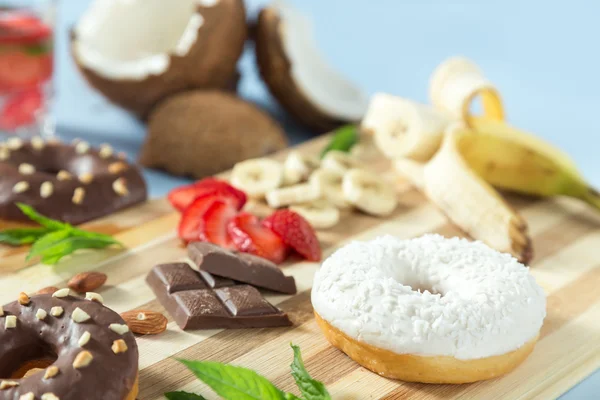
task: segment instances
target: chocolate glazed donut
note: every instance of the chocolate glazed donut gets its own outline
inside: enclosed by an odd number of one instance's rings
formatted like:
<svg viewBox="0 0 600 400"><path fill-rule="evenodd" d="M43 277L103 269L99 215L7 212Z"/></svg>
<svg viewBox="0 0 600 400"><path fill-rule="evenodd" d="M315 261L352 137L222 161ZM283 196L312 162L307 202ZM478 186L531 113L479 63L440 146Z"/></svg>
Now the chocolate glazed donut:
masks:
<svg viewBox="0 0 600 400"><path fill-rule="evenodd" d="M29 298L22 294L17 301L4 306L0 319L0 400L134 400L138 392L138 349L134 337L118 314L96 301L69 296L59 298L51 295L39 295ZM30 368L45 368L38 372L22 377Z"/></svg>
<svg viewBox="0 0 600 400"><path fill-rule="evenodd" d="M16 206L16 202L27 203L39 212L51 218L74 224L78 224L113 213L122 209L144 201L147 197L146 185L138 168L128 163L121 157L114 155L111 147L106 144L95 150L85 141L78 141L73 144L66 144L55 141L46 142L37 137L26 143L17 138L12 138L6 143L0 144L0 219L23 221L29 221Z"/></svg>

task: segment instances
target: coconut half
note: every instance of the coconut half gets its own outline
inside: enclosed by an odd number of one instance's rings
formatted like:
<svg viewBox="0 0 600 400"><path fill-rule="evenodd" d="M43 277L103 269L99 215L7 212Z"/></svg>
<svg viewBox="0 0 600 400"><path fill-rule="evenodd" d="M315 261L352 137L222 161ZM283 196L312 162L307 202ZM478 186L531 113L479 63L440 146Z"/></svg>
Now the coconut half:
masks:
<svg viewBox="0 0 600 400"><path fill-rule="evenodd" d="M236 77L236 63L243 50L246 34L245 8L242 0L95 0L73 29L71 47L75 62L91 85L113 102L145 118L153 106L168 95L192 88L210 89L230 88Z"/></svg>
<svg viewBox="0 0 600 400"><path fill-rule="evenodd" d="M288 112L308 127L318 131L326 131L344 123L360 121L366 112L368 105L368 97L357 85L342 76L326 62L316 45L310 20L286 3L281 1L276 1L260 11L256 31L256 55L261 74L270 91Z"/></svg>

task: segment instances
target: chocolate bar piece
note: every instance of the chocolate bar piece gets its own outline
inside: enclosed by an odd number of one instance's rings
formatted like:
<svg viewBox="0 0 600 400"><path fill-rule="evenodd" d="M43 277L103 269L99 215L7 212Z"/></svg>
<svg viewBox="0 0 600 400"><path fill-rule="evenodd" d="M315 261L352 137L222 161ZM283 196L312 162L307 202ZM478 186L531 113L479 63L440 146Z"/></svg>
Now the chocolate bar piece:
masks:
<svg viewBox="0 0 600 400"><path fill-rule="evenodd" d="M236 283L232 280L216 277L204 271L198 272L185 263L173 263L154 266L145 280L154 292L160 302L171 315L177 324L183 329L252 328L291 326L291 322L286 314L265 300L257 289L249 285Z"/></svg>
<svg viewBox="0 0 600 400"><path fill-rule="evenodd" d="M213 244L204 242L193 242L188 245L188 254L191 259L197 266L200 271L205 271L211 274L228 278L255 286L287 294L293 294L297 293L295 281L293 277L285 276L281 270L272 262L263 258L244 253L234 253Z"/></svg>

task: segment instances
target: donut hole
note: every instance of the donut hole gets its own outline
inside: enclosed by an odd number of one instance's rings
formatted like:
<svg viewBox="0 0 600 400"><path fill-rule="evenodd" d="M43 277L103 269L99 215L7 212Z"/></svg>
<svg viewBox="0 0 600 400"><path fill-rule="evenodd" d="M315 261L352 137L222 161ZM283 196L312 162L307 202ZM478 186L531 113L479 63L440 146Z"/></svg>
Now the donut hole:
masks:
<svg viewBox="0 0 600 400"><path fill-rule="evenodd" d="M422 276L417 269L413 269L408 265L402 268L392 267L389 271L390 276L399 283L405 286L410 287L412 291L419 293L423 293L426 291L432 294L444 296L444 292L438 283L433 281L430 276Z"/></svg>
<svg viewBox="0 0 600 400"><path fill-rule="evenodd" d="M40 341L35 344L11 349L5 353L0 361L0 379L19 379L37 372L46 368L56 362L58 357L52 346L42 341Z"/></svg>

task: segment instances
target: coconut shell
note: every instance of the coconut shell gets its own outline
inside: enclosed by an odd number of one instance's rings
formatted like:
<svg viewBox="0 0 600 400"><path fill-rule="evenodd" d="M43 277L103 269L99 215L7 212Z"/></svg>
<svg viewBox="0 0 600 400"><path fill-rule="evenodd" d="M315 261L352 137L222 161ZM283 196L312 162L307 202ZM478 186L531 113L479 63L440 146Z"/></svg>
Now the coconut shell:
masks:
<svg viewBox="0 0 600 400"><path fill-rule="evenodd" d="M147 139L142 149L139 162L146 167L162 169L176 175L200 178L224 171L232 167L236 163L246 159L264 156L288 146L282 127L267 114L256 106L229 93L214 91L190 91L170 97L156 107L149 116Z"/></svg>
<svg viewBox="0 0 600 400"><path fill-rule="evenodd" d="M282 23L280 15L276 9L268 7L261 10L255 30L256 57L261 75L271 93L288 113L292 115L296 120L309 128L320 133L331 130L350 121L344 120L328 115L315 106L294 81L291 73L292 65L290 60L286 54L282 39Z"/></svg>
<svg viewBox="0 0 600 400"><path fill-rule="evenodd" d="M169 68L161 75L151 75L142 80L123 79L119 80L107 79L79 62L73 44L77 39L76 33L72 32L72 52L78 67L88 82L112 102L136 114L142 118L146 118L152 107L165 98L175 93L193 89L221 89L230 90L237 78L236 64L242 53L247 34L246 15L243 0L221 0L214 6L210 7L196 6L205 21L199 29L198 38L185 56L171 55Z"/></svg>

